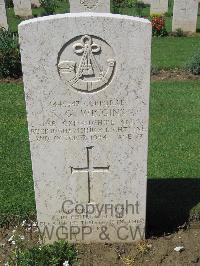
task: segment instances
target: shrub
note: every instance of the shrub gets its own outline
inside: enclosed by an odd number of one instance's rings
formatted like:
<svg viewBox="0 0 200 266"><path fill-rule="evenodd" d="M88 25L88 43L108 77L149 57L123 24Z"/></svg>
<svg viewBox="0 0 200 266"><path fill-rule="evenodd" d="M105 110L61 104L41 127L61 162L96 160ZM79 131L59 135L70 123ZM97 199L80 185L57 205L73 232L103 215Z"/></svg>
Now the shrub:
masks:
<svg viewBox="0 0 200 266"><path fill-rule="evenodd" d="M151 65L151 75L155 75L159 73L159 70L157 66Z"/></svg>
<svg viewBox="0 0 200 266"><path fill-rule="evenodd" d="M140 17L142 17L143 13L143 11L146 6L142 1L136 1L134 5L135 11L137 16L138 15Z"/></svg>
<svg viewBox="0 0 200 266"><path fill-rule="evenodd" d="M153 36L162 37L166 36L168 35L165 25L165 20L164 16L158 15L153 15L151 16L152 26L152 32Z"/></svg>
<svg viewBox="0 0 200 266"><path fill-rule="evenodd" d="M36 246L29 249L24 250L23 248L16 247L12 255L9 259L8 265L28 266L37 266L35 265L42 266L58 266L63 265L66 260L70 266L75 260L76 262L77 253L74 247L63 241L58 241L60 242L55 242L54 244L41 246Z"/></svg>
<svg viewBox="0 0 200 266"><path fill-rule="evenodd" d="M165 12L164 15L166 17L171 17L173 15L169 12Z"/></svg>
<svg viewBox="0 0 200 266"><path fill-rule="evenodd" d="M130 8L135 7L135 6L137 2L137 0L124 0L124 4L126 8L127 7Z"/></svg>
<svg viewBox="0 0 200 266"><path fill-rule="evenodd" d="M174 2L174 0L169 0L168 2L168 6L169 8L173 8Z"/></svg>
<svg viewBox="0 0 200 266"><path fill-rule="evenodd" d="M174 32L174 36L177 37L181 37L185 36L185 35L182 29L180 28L176 29L176 31Z"/></svg>
<svg viewBox="0 0 200 266"><path fill-rule="evenodd" d="M13 5L13 1L11 0L5 0L6 9L7 8L11 8L15 5Z"/></svg>
<svg viewBox="0 0 200 266"><path fill-rule="evenodd" d="M124 7L125 5L125 1L123 0L112 0L112 4L114 13L120 13L120 8Z"/></svg>
<svg viewBox="0 0 200 266"><path fill-rule="evenodd" d="M17 78L22 75L21 66L21 61L19 48L18 37L16 34L11 33L11 32L4 29L0 29L0 76L1 78L12 77Z"/></svg>
<svg viewBox="0 0 200 266"><path fill-rule="evenodd" d="M135 13L135 15L140 16L142 16L143 10L146 6L142 1L143 0L113 0L112 2L114 13L120 13L120 9L122 8L126 8L133 9Z"/></svg>
<svg viewBox="0 0 200 266"><path fill-rule="evenodd" d="M54 14L57 7L56 2L55 0L40 0L41 7L43 8L45 12L44 15L50 15Z"/></svg>
<svg viewBox="0 0 200 266"><path fill-rule="evenodd" d="M200 50L199 52L192 56L190 60L187 62L185 67L186 69L187 70L193 74L196 75L200 75Z"/></svg>

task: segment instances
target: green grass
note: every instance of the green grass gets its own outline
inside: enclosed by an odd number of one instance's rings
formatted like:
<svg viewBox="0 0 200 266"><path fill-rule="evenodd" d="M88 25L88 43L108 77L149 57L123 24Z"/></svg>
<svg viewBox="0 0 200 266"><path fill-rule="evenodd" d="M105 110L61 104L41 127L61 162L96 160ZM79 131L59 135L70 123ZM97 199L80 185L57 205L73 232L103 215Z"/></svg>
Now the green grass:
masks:
<svg viewBox="0 0 200 266"><path fill-rule="evenodd" d="M72 265L77 261L77 251L74 246L69 244L62 240L60 241L52 243L54 244L43 245L37 244L30 248L26 248L28 247L17 241L16 246L15 252L12 252L11 256L8 259L9 265L26 266L35 265L48 266L55 265L53 266L59 265L63 265L64 261L68 261L69 264Z"/></svg>
<svg viewBox="0 0 200 266"><path fill-rule="evenodd" d="M200 123L199 119L200 115L200 81L164 81L160 82L152 82L151 92L150 111L149 159L148 176L155 178L171 177L200 178L200 154L199 150L200 136Z"/></svg>
<svg viewBox="0 0 200 266"><path fill-rule="evenodd" d="M154 37L152 43L152 65L158 68L159 69L165 69L184 68L185 63L198 51L200 52L200 38L198 37L172 37L158 38Z"/></svg>
<svg viewBox="0 0 200 266"><path fill-rule="evenodd" d="M24 20L20 18L16 16L15 17L14 10L13 8L7 8L7 20L8 18L9 29L13 32L17 32L18 24L20 24L21 20L22 21Z"/></svg>
<svg viewBox="0 0 200 266"><path fill-rule="evenodd" d="M31 213L35 210L33 184L29 148L28 135L23 90L21 85L9 84L0 84L0 109L1 113L0 120L0 130L1 134L0 139L0 196L0 223L4 219L4 215L19 215L25 217L27 213Z"/></svg>
<svg viewBox="0 0 200 266"><path fill-rule="evenodd" d="M178 82L171 81L167 82L153 82L151 88L150 123L149 148L148 176L154 179L175 178L200 178L200 155L199 151L200 135L200 125L199 121L200 113L200 98L199 81L190 81ZM24 98L22 85L0 83L0 106L1 110L0 123L0 130L1 134L0 143L0 164L1 168L0 177L0 223L7 217L14 215L18 215L24 217L28 214L32 213L35 209L33 185L29 148L27 124L26 119ZM198 211L200 212L200 205Z"/></svg>

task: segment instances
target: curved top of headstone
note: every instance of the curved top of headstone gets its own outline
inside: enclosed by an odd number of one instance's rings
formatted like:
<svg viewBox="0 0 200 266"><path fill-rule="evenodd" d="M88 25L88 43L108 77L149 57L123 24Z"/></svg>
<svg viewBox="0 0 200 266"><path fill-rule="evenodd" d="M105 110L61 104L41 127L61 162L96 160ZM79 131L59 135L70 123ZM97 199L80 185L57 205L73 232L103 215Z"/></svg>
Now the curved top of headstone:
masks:
<svg viewBox="0 0 200 266"><path fill-rule="evenodd" d="M150 24L151 26L151 22L147 19L136 17L116 14L104 13L85 12L82 13L74 13L60 14L47 16L36 18L31 19L22 21L18 26L19 29L25 25L34 23L38 23L46 21L60 20L68 18L108 18L113 19L111 18L119 19L130 20L134 22L141 23Z"/></svg>

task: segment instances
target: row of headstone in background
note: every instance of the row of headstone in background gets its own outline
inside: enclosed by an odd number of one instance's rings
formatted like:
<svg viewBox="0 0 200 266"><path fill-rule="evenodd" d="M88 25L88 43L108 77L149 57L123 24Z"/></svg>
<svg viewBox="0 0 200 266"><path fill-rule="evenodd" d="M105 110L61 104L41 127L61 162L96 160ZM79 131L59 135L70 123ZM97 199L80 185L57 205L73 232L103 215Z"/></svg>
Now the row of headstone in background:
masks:
<svg viewBox="0 0 200 266"><path fill-rule="evenodd" d="M40 3L39 0L13 0L14 7L14 11L15 15L23 18L24 17L31 17L32 15L32 10L31 5L33 5L35 7L40 7Z"/></svg>
<svg viewBox="0 0 200 266"><path fill-rule="evenodd" d="M186 32L196 32L197 17L198 11L198 6L199 0L174 0L173 14L172 31L176 31L179 28ZM89 1L85 0L70 0L70 13L77 12L85 12L89 11L96 12L110 12L110 0ZM14 4L14 9L15 15L22 17L28 17L32 16L31 4L37 7L41 6L40 5L39 0L13 0ZM168 0L144 0L143 2L151 5L150 14L165 14L168 10ZM8 28L7 21L4 1L0 0L0 27Z"/></svg>
<svg viewBox="0 0 200 266"><path fill-rule="evenodd" d="M184 32L196 32L198 13L199 0L174 0L173 12L172 29L174 32L178 29L180 29ZM168 0L150 0L151 3L150 14L163 14L167 12L168 12Z"/></svg>
<svg viewBox="0 0 200 266"><path fill-rule="evenodd" d="M173 14L172 31L175 31L180 28L182 30L186 32L196 32L197 19L198 11L198 7L200 0L174 0ZM71 0L70 1L70 11L73 12L82 12L86 11L99 12L110 12L110 0L102 1L104 0L94 1L86 1L82 0L82 3L81 5L80 3L81 1ZM150 4L150 14L164 14L169 11L168 10L168 0L144 0L142 1L146 4Z"/></svg>
<svg viewBox="0 0 200 266"><path fill-rule="evenodd" d="M15 15L23 18L24 17L30 17L32 16L32 12L31 5L36 6L34 7L39 7L40 5L40 4L39 0L13 0L14 7L14 11ZM7 16L6 11L5 4L4 0L0 0L0 28L3 28L8 29Z"/></svg>
<svg viewBox="0 0 200 266"><path fill-rule="evenodd" d="M19 27L19 32L24 83L29 129L29 134L35 190L38 222L46 244L62 238L71 242L132 242L144 237L146 206L147 163L150 69L151 33L151 23L146 19L102 13L73 13L35 19L22 22ZM94 9L98 12L109 11L107 5L98 8L97 1L86 1L77 1L72 10L76 12L86 8L90 10ZM95 205L101 212L100 216Z"/></svg>
<svg viewBox="0 0 200 266"><path fill-rule="evenodd" d="M6 12L5 4L4 0L0 0L0 28L3 28L8 29L7 17Z"/></svg>
<svg viewBox="0 0 200 266"><path fill-rule="evenodd" d="M108 12L110 12L110 0L88 1L80 0L78 1L74 0L70 0L70 11L71 13L76 12L83 12L90 11L103 13ZM31 4L37 7L41 6L40 5L39 0L13 0L14 4L14 11L16 16L24 17L28 17L32 15Z"/></svg>

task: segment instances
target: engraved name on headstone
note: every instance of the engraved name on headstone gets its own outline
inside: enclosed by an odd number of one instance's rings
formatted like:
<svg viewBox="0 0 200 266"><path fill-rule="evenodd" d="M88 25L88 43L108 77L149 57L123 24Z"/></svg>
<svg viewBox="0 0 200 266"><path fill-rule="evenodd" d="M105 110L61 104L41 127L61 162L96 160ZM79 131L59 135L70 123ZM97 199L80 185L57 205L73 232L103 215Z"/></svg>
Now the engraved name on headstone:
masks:
<svg viewBox="0 0 200 266"><path fill-rule="evenodd" d="M144 19L117 15L94 13L80 13L78 14L66 14L34 19L22 22L19 27L19 31L28 121L30 143L35 190L38 222L46 243L52 242L59 239L65 239L70 242L131 242L144 237L146 206L146 198L149 102L151 34L151 23Z"/></svg>
<svg viewBox="0 0 200 266"><path fill-rule="evenodd" d="M110 0L70 0L70 11L71 13L86 12L91 12L106 13L110 13Z"/></svg>

